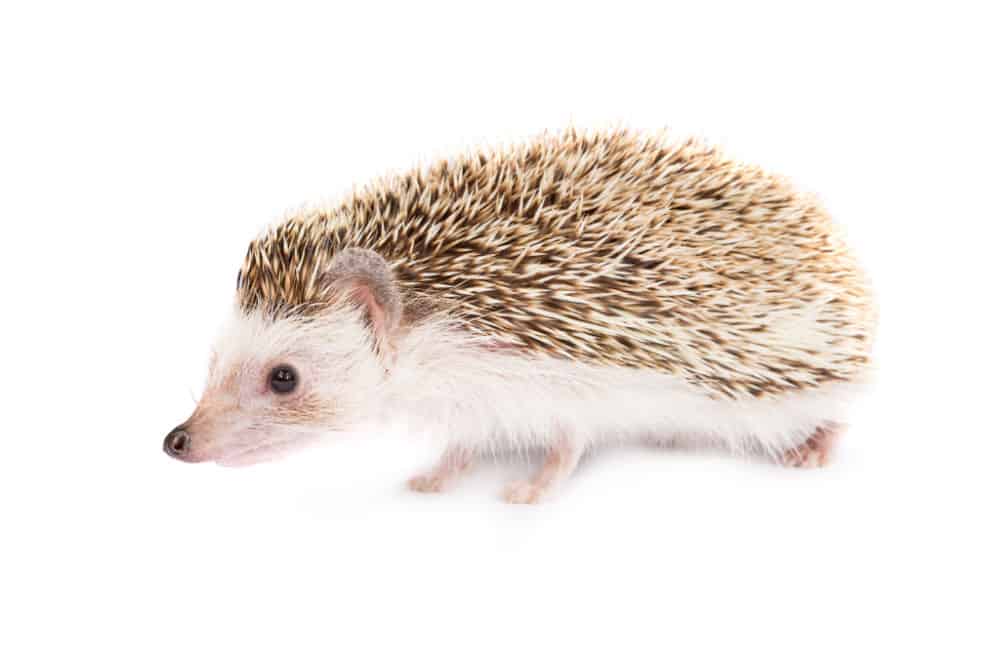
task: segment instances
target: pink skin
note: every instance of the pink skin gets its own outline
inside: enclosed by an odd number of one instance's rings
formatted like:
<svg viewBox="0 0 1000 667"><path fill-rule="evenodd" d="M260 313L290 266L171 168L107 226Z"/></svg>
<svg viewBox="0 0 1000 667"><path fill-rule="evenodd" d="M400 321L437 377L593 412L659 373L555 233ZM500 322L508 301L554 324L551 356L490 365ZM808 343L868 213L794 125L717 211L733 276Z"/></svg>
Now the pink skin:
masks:
<svg viewBox="0 0 1000 667"><path fill-rule="evenodd" d="M461 474L465 472L471 467L474 457L470 450L452 446L445 451L436 465L425 473L415 476L408 481L409 488L414 491L424 493L436 493L442 491Z"/></svg>
<svg viewBox="0 0 1000 667"><path fill-rule="evenodd" d="M398 323L393 321L400 315L389 313L377 301L373 289L361 282L344 281L344 287L354 300L367 312L377 343L378 348L383 357L387 367L391 366L396 357L396 350L392 336Z"/></svg>
<svg viewBox="0 0 1000 667"><path fill-rule="evenodd" d="M181 459L189 463L212 462L228 467L243 467L281 459L294 449L302 446L307 436L297 434L300 439L293 439L279 428L245 428L241 426L247 418L240 415L234 410L224 412L214 411L210 416L202 417L197 411L186 423L195 444Z"/></svg>
<svg viewBox="0 0 1000 667"><path fill-rule="evenodd" d="M790 467L815 468L824 466L830 459L833 448L841 433L843 427L837 426L818 428L806 441L797 447L787 451L783 454L782 463Z"/></svg>
<svg viewBox="0 0 1000 667"><path fill-rule="evenodd" d="M277 363L286 362L299 367L301 375L308 377L311 359L304 357L266 361L254 360L236 364L230 369L217 369L218 357L213 355L209 376L215 379L205 392L191 417L167 436L163 447L174 458L191 463L213 461L225 466L245 466L280 458L312 438L318 428L314 416L324 397L309 393L307 384L287 395L275 394L268 385L268 374ZM375 338L376 354L380 355L388 370L395 357L394 338L400 324L401 306L390 273L382 260L365 251L345 249L323 279L330 281L332 294L346 296L364 311ZM332 295L331 303L338 301ZM187 437L182 444L180 436Z"/></svg>
<svg viewBox="0 0 1000 667"><path fill-rule="evenodd" d="M552 491L571 475L576 468L584 449L568 435L562 435L548 451L544 463L533 479L513 482L505 488L504 498L508 503L517 504L534 504L539 502L544 496Z"/></svg>
<svg viewBox="0 0 1000 667"><path fill-rule="evenodd" d="M269 443L250 448L235 454L228 454L218 457L214 460L218 465L226 467L245 467L263 463L277 461L284 458L294 451L303 447L303 442L291 442L283 443Z"/></svg>
<svg viewBox="0 0 1000 667"><path fill-rule="evenodd" d="M225 467L242 467L278 460L305 446L327 429L295 421L303 400L309 400L308 389L288 395L276 395L267 388L268 371L276 362L263 362L258 364L243 366L241 372L231 374L206 389L192 415L180 426L190 437L186 451L173 457L189 463L214 462Z"/></svg>
<svg viewBox="0 0 1000 667"><path fill-rule="evenodd" d="M532 479L513 482L505 489L504 498L509 504L536 504L571 475L576 468L584 449L569 437L564 435L547 451L545 459L537 474ZM446 450L437 464L425 473L415 476L408 481L408 485L411 490L424 493L438 493L448 488L455 479L470 468L474 457L470 450L452 446Z"/></svg>

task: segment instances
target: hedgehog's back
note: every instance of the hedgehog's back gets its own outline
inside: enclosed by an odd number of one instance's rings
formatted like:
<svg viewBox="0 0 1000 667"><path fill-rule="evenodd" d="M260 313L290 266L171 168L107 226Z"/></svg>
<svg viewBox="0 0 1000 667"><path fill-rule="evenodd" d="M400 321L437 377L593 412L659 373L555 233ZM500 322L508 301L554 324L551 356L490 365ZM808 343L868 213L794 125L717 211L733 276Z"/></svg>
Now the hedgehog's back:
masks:
<svg viewBox="0 0 1000 667"><path fill-rule="evenodd" d="M340 208L295 217L252 244L241 274L241 297L244 307L303 308L316 301L317 274L339 248L356 246L377 250L393 265L405 294L433 303L448 304L469 326L535 353L597 364L651 369L674 374L716 396L755 396L861 379L867 367L873 316L866 280L817 202L760 169L731 161L705 145L625 132L582 134L571 131L512 148L471 154L380 181L349 198Z"/></svg>

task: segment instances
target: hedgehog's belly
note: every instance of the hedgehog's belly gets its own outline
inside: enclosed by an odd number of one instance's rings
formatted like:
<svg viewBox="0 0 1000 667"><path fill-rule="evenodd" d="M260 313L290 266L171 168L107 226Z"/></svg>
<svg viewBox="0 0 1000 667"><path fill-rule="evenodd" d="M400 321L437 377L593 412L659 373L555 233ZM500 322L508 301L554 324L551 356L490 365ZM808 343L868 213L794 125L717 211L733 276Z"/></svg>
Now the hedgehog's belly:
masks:
<svg viewBox="0 0 1000 667"><path fill-rule="evenodd" d="M450 344L440 335L439 357L433 360L419 358L437 346L429 340L418 355L403 361L437 369L422 380L427 386L405 389L412 407L445 432L441 437L468 447L496 448L546 446L556 432L568 429L591 445L652 435L663 439L684 435L742 450L759 450L776 454L797 446L821 425L844 422L846 406L863 388L860 383L830 383L822 387L757 398L720 399L674 376L650 370L600 366L548 357L528 358L497 349ZM404 375L415 379L419 373L404 370Z"/></svg>

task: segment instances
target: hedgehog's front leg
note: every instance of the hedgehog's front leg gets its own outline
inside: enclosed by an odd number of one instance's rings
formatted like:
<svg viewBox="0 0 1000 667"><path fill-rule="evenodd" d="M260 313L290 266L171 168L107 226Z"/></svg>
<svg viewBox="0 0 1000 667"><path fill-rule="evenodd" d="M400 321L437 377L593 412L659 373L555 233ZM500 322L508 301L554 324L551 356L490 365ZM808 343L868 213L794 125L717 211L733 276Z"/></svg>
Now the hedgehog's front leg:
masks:
<svg viewBox="0 0 1000 667"><path fill-rule="evenodd" d="M470 468L473 460L472 450L455 446L449 446L444 452L436 465L424 474L414 476L408 481L408 485L411 490L424 493L437 493L445 489L448 483Z"/></svg>
<svg viewBox="0 0 1000 667"><path fill-rule="evenodd" d="M548 451L544 462L538 473L533 479L514 482L507 486L504 495L505 500L510 503L521 504L537 503L543 496L552 491L572 473L576 468L584 449L581 442L566 433L559 438L556 442Z"/></svg>

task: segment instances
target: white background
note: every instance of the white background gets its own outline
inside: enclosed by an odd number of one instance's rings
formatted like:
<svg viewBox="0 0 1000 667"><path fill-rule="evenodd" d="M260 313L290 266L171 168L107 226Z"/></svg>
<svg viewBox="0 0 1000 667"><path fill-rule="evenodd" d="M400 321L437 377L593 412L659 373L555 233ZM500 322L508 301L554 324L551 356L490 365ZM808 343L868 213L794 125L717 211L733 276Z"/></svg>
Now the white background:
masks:
<svg viewBox="0 0 1000 667"><path fill-rule="evenodd" d="M0 8L0 229L3 352L0 481L0 664L340 665L997 664L997 227L997 23L981 3L822 4L584 3L348 4L73 3L19 2ZM875 279L882 305L880 385L859 413L832 467L801 471L710 455L626 448L593 456L553 503L513 508L497 501L502 483L528 471L526 465L487 465L450 495L422 498L404 491L403 480L433 458L435 446L400 433L358 435L271 466L237 470L178 464L160 452L164 433L189 414L204 375L209 346L229 307L245 245L259 230L302 202L340 197L352 184L478 143L521 137L573 123L584 128L616 123L702 135L817 192L846 228Z"/></svg>

